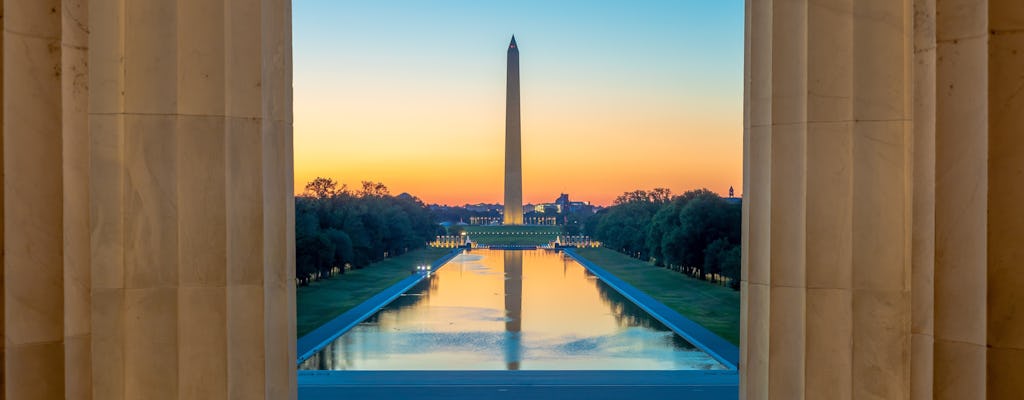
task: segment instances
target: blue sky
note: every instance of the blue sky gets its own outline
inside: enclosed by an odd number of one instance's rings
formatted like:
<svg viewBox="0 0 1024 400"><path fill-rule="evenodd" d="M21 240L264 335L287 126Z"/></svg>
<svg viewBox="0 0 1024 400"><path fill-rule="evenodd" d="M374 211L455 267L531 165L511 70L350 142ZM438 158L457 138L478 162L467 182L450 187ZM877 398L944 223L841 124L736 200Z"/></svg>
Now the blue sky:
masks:
<svg viewBox="0 0 1024 400"><path fill-rule="evenodd" d="M605 199L629 189L667 186L676 191L705 186L720 192L741 184L743 2L739 0L615 1L356 1L297 0L293 1L296 175L297 187L313 176L326 175L352 184L364 179L382 180L396 191L408 191L430 200L453 203L498 200L501 179L493 187L447 188L429 176L446 173L444 169L431 170L437 159L460 159L482 177L500 173L502 139L504 103L505 51L510 35L515 33L521 54L525 197L544 199L562 190ZM566 149L578 149L574 172L555 180L544 172L565 165ZM593 179L590 175L600 168L614 168L614 179ZM403 173L396 163L416 173ZM635 167L635 174L619 173ZM665 161L651 165L651 158Z"/></svg>

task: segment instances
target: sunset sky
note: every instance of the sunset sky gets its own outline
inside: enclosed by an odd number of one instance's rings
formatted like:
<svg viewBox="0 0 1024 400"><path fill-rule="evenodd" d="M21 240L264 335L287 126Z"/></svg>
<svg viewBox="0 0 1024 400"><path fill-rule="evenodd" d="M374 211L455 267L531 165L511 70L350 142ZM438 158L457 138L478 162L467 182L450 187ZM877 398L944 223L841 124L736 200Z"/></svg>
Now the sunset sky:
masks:
<svg viewBox="0 0 1024 400"><path fill-rule="evenodd" d="M573 199L607 205L623 191L667 187L677 193L704 186L725 196L730 185L742 194L743 2L739 0L593 1L496 1L392 0L370 1L300 0L293 1L295 191L302 192L304 184L317 176L327 176L356 188L362 180L383 181L394 193L407 192L433 204L498 203L502 201L506 49L513 33L520 47L524 203L552 202L563 191Z"/></svg>

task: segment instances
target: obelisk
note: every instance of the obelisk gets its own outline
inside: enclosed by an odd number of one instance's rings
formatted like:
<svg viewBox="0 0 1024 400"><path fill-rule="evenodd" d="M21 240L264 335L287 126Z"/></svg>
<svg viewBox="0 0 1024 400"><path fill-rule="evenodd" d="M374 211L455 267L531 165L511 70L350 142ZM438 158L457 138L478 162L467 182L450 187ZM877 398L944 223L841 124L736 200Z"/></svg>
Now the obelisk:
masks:
<svg viewBox="0 0 1024 400"><path fill-rule="evenodd" d="M521 136L520 113L519 55L517 45L513 34L507 53L506 125L505 148L505 175L503 224L508 225L519 225L523 224L522 193Z"/></svg>

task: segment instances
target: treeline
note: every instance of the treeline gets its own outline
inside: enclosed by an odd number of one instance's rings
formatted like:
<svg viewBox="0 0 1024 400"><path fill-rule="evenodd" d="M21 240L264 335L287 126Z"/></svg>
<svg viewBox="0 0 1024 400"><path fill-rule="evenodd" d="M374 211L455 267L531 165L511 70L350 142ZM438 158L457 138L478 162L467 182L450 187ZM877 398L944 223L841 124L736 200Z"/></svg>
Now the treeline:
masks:
<svg viewBox="0 0 1024 400"><path fill-rule="evenodd" d="M602 210L587 220L585 226L586 233L604 243L607 247L701 279L714 279L729 283L733 288L738 289L740 280L741 205L726 200L706 189L693 190L674 197L668 189L659 188L651 191L638 190L625 193L617 198L612 206Z"/></svg>
<svg viewBox="0 0 1024 400"><path fill-rule="evenodd" d="M385 184L363 181L361 189L352 192L344 185L340 186L331 179L318 177L307 185L305 193L295 199L295 213L296 278L300 284L331 275L344 272L347 268L361 268L373 262L421 247L438 233L430 212L418 198L405 194L391 196Z"/></svg>

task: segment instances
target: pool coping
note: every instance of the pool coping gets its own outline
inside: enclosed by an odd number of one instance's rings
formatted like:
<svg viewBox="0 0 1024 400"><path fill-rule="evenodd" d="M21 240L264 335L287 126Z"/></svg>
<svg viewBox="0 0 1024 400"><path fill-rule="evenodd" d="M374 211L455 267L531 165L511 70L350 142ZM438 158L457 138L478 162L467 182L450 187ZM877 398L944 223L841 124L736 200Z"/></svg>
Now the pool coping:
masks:
<svg viewBox="0 0 1024 400"><path fill-rule="evenodd" d="M576 253L572 248L561 248L564 254L568 255L608 285L688 341L721 363L729 370L737 370L739 363L739 348L700 325L685 317L662 303Z"/></svg>
<svg viewBox="0 0 1024 400"><path fill-rule="evenodd" d="M414 272L412 275L387 288L363 302L310 332L297 340L296 348L298 356L297 364L301 363L310 357L319 350L397 298L427 277L430 274L423 272ZM458 255L464 250L458 247L431 263L429 272L432 273Z"/></svg>
<svg viewBox="0 0 1024 400"><path fill-rule="evenodd" d="M297 376L300 396L304 398L319 398L322 393L341 393L347 390L372 388L384 394L407 388L489 388L510 387L598 389L602 387L635 387L653 390L670 390L676 394L699 393L712 389L726 393L738 393L738 348L696 323L688 319L574 252L571 248L558 248L608 285L727 368L723 370L580 370L472 371L450 370L374 371L297 370ZM297 342L298 364L344 333L388 304L427 277L427 273L417 273L388 288L302 337ZM465 250L456 248L431 264L431 274Z"/></svg>
<svg viewBox="0 0 1024 400"><path fill-rule="evenodd" d="M661 398L699 400L737 399L739 395L737 370L702 371L698 370L653 371L647 370L604 370L582 371L578 370L494 371L451 371L300 371L298 378L298 397L303 400L355 398L370 398L378 400L401 399L435 399L456 400L460 399L517 400L527 399L544 400L586 399L591 400L637 398Z"/></svg>

